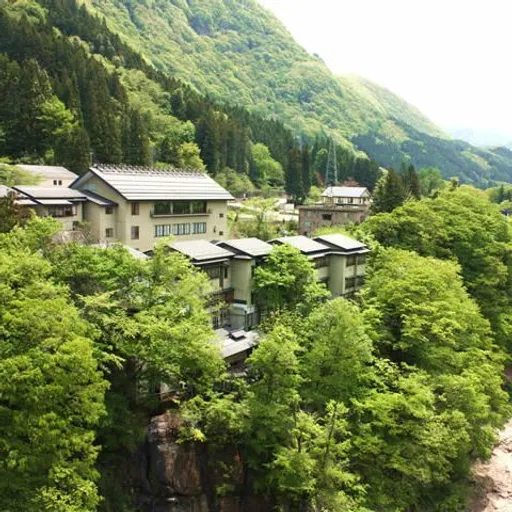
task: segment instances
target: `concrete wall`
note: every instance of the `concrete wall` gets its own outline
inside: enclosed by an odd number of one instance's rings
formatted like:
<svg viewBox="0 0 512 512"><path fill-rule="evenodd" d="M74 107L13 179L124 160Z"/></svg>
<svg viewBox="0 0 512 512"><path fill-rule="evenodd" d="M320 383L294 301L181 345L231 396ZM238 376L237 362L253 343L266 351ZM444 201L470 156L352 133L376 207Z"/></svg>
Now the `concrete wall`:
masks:
<svg viewBox="0 0 512 512"><path fill-rule="evenodd" d="M329 226L342 225L362 222L369 214L368 207L361 206L331 207L312 206L310 207L304 206L299 208L299 235L311 236L319 227ZM329 218L324 218L325 215Z"/></svg>

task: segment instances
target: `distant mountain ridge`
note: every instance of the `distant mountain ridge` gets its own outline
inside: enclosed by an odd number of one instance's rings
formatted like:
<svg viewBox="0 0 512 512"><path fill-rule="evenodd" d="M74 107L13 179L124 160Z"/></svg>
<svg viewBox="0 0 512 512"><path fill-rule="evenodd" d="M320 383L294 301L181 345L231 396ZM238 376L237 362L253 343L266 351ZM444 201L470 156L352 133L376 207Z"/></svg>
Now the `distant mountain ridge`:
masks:
<svg viewBox="0 0 512 512"><path fill-rule="evenodd" d="M239 104L260 115L281 120L298 134L312 140L320 132L327 132L346 148L353 145L384 165L397 165L403 160L412 160L417 166L430 165L440 167L446 177L457 175L463 180L485 185L492 180L512 180L512 160L493 152L473 147L469 144L453 140L419 111L389 91L362 78L334 76L320 58L311 55L300 46L276 17L253 0L128 0L86 0L89 9L104 16L109 27L140 52L155 66L187 82L199 91L231 104Z"/></svg>

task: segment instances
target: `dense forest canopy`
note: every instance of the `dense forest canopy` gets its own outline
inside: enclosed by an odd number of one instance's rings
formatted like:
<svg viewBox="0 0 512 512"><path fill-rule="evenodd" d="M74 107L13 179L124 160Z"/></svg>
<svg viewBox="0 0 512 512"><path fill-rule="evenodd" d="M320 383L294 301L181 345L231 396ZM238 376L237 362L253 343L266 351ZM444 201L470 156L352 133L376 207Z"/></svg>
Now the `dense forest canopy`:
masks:
<svg viewBox="0 0 512 512"><path fill-rule="evenodd" d="M484 193L468 187L450 187L431 199L410 199L390 213L377 214L354 230L372 246L366 285L356 303L342 298L328 300L325 285L316 281L314 264L293 247L277 246L255 274L256 296L269 309L260 344L247 362L247 378L232 377L216 350L205 301L207 278L180 255L158 248L151 260L137 260L121 247L101 248L57 241L53 235L60 228L54 220L33 218L22 228L8 226L0 236L1 328L0 397L1 434L0 455L0 510L135 510L133 480L121 469L131 462L151 416L163 410L155 390L162 383L174 400L165 404L182 417L181 437L183 443L207 443L211 453L235 446L250 474L253 487L283 511L463 510L468 490L468 475L473 459L490 455L497 429L512 412L504 385L504 363L510 359L509 328L511 304L509 248L512 240L508 221Z"/></svg>

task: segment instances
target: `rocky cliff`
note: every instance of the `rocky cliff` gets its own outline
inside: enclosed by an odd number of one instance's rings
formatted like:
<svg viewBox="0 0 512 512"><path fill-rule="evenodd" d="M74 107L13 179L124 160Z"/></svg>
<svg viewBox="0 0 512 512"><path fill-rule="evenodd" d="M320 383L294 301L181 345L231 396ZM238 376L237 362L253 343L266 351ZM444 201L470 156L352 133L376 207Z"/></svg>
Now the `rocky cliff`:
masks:
<svg viewBox="0 0 512 512"><path fill-rule="evenodd" d="M271 505L264 498L252 495L250 478L238 451L234 448L230 451L216 451L204 444L178 443L179 419L173 412L167 412L161 415L153 417L147 429L145 443L139 450L137 474L137 509L143 512L263 512L272 510Z"/></svg>

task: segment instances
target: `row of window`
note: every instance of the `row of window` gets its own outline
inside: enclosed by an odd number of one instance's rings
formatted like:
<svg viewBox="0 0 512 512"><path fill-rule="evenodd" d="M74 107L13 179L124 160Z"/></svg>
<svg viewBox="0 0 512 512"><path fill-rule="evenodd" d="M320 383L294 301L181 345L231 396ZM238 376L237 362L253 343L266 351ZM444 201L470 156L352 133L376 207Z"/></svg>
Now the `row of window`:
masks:
<svg viewBox="0 0 512 512"><path fill-rule="evenodd" d="M163 237L173 235L178 236L183 235L198 234L202 234L206 233L207 229L207 224L204 222L200 222L196 223L184 223L174 224L154 225L154 237Z"/></svg>
<svg viewBox="0 0 512 512"><path fill-rule="evenodd" d="M348 256L347 261L347 266L362 265L366 264L366 256L364 255L351 255L353 256Z"/></svg>
<svg viewBox="0 0 512 512"><path fill-rule="evenodd" d="M77 207L73 205L67 205L63 206L49 206L47 211L49 216L56 218L67 217L72 217L77 215Z"/></svg>
<svg viewBox="0 0 512 512"><path fill-rule="evenodd" d="M163 201L159 202L154 202L153 215L175 215L198 214L203 214L207 213L207 205L206 201Z"/></svg>
<svg viewBox="0 0 512 512"><path fill-rule="evenodd" d="M364 276L360 276L358 277L354 277L346 278L345 281L345 290L351 289L353 288L362 286L364 283Z"/></svg>

